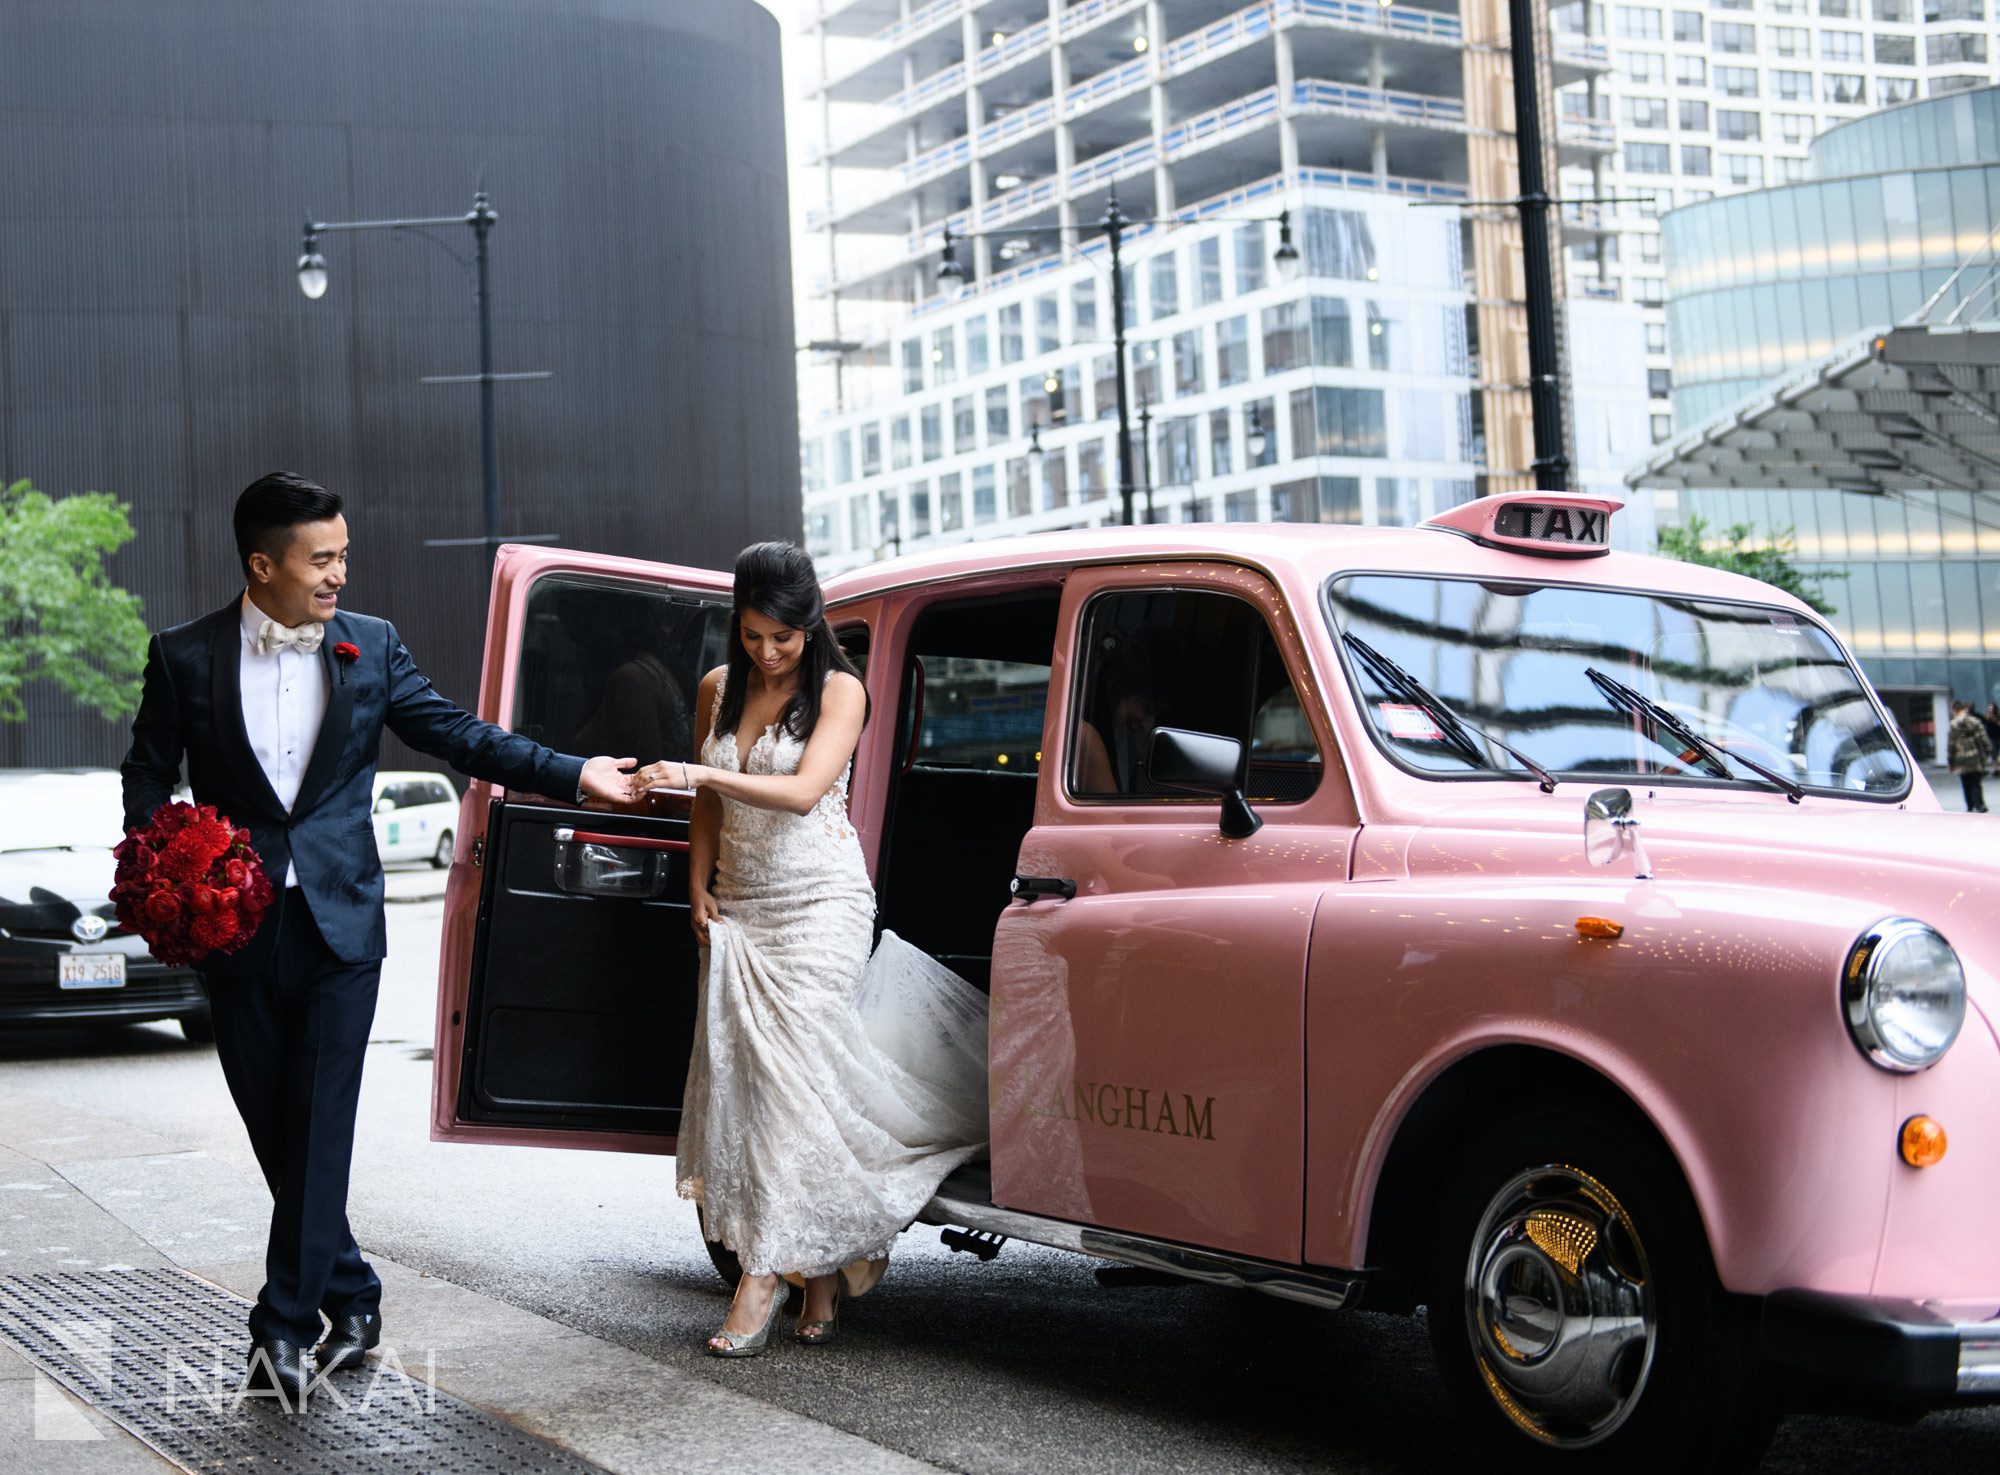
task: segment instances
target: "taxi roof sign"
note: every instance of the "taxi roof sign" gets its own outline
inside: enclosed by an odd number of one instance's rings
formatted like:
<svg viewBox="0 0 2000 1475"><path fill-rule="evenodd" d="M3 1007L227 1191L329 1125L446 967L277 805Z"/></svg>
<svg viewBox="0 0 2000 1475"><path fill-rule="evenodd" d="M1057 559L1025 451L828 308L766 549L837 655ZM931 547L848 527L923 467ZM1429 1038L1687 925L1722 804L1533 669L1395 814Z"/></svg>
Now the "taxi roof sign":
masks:
<svg viewBox="0 0 2000 1475"><path fill-rule="evenodd" d="M1609 552L1608 520L1624 503L1610 498L1557 492L1521 491L1490 495L1441 512L1420 524L1467 536L1485 546L1544 557L1574 558L1599 556Z"/></svg>

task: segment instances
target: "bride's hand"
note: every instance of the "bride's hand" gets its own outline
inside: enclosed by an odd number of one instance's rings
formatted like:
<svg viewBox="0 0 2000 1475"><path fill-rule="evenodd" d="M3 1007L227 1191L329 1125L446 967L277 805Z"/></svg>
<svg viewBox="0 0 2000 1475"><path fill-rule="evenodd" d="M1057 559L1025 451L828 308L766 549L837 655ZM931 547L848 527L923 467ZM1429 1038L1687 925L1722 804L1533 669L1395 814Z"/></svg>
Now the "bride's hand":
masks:
<svg viewBox="0 0 2000 1475"><path fill-rule="evenodd" d="M649 789L656 787L685 791L694 788L692 766L682 762L663 760L638 769L631 777L631 792L634 799L642 798Z"/></svg>
<svg viewBox="0 0 2000 1475"><path fill-rule="evenodd" d="M699 943L705 946L709 940L708 930L710 921L720 916L719 907L714 897L704 888L692 888L690 894L690 917L691 927Z"/></svg>

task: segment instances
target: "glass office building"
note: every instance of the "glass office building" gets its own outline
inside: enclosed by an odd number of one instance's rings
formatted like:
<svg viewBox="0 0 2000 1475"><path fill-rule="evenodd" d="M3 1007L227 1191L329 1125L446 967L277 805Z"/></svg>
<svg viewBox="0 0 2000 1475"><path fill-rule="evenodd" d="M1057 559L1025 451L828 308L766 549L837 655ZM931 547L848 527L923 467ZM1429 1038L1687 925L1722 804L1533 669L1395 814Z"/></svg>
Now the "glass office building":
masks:
<svg viewBox="0 0 2000 1475"><path fill-rule="evenodd" d="M1992 245L2000 219L2000 87L1916 101L1841 125L1815 140L1805 181L1686 206L1663 219L1676 411L1682 425L1697 426L1769 392L1772 381L1800 372L1876 332L1919 318L1936 329L1993 324L2000 287ZM1697 514L1715 528L1744 522L1765 533L1794 528L1800 563L1833 576L1825 588L1839 625L1921 749L1934 744L1944 703L1953 695L1984 704L2000 698L2000 490L2000 462L1961 485L1912 489L1794 491L1684 490L1674 493L1681 518Z"/></svg>

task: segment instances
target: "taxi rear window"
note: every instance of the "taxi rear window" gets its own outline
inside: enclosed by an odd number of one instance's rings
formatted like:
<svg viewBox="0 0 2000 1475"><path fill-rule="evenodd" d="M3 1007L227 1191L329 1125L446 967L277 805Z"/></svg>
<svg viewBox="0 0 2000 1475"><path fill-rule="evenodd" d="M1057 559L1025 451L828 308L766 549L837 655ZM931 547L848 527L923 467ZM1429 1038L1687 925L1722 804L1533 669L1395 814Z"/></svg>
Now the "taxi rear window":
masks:
<svg viewBox="0 0 2000 1475"><path fill-rule="evenodd" d="M1824 629L1792 610L1653 592L1389 574L1336 576L1326 587L1327 610L1353 690L1378 745L1401 766L1430 778L1534 777L1503 745L1555 776L1632 778L1652 783L1758 784L1757 764L1811 790L1870 797L1901 797L1911 785L1906 760L1863 680Z"/></svg>

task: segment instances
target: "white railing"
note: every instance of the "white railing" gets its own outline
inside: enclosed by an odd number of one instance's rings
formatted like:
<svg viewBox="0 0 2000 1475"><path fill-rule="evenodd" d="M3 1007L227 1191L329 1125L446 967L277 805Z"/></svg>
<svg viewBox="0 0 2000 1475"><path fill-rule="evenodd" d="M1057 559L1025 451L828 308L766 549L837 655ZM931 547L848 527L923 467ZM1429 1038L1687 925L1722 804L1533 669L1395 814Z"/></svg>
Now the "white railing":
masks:
<svg viewBox="0 0 2000 1475"><path fill-rule="evenodd" d="M964 87L966 78L963 62L936 73L893 96L884 105L885 111L874 117L864 126L851 130L834 142L811 150L807 156L807 162L816 164L833 157L907 120L908 116Z"/></svg>
<svg viewBox="0 0 2000 1475"><path fill-rule="evenodd" d="M1024 184L981 206L979 217L982 229L997 227L1043 209L1057 201L1060 195L1060 179L1056 176L1047 176L1042 179Z"/></svg>
<svg viewBox="0 0 2000 1475"><path fill-rule="evenodd" d="M1298 18L1330 22L1365 30L1457 45L1462 41L1463 27L1457 16L1402 6L1384 6L1372 0L1278 0L1278 18L1282 23Z"/></svg>
<svg viewBox="0 0 2000 1475"><path fill-rule="evenodd" d="M1000 43L987 47L978 54L974 63L974 77L983 79L1051 45L1053 34L1051 23L1045 20L1033 26L1004 38Z"/></svg>
<svg viewBox="0 0 2000 1475"><path fill-rule="evenodd" d="M1205 145L1258 126L1277 113L1277 88L1273 86L1186 120L1166 132L1161 139L1164 156L1170 159L1198 145Z"/></svg>
<svg viewBox="0 0 2000 1475"><path fill-rule="evenodd" d="M1052 99L1018 110L982 128L977 135L979 152L983 153L994 147L1030 134L1052 124L1055 118L1055 105Z"/></svg>
<svg viewBox="0 0 2000 1475"><path fill-rule="evenodd" d="M1610 52L1606 42L1571 33L1557 33L1553 38L1553 51L1557 58L1568 63L1602 69L1610 68Z"/></svg>
<svg viewBox="0 0 2000 1475"><path fill-rule="evenodd" d="M1072 118L1089 109L1149 85L1154 77L1154 64L1151 58L1141 58L1118 68L1108 70L1073 86L1064 95L1064 117Z"/></svg>
<svg viewBox="0 0 2000 1475"><path fill-rule="evenodd" d="M1302 79L1294 84L1293 105L1298 108L1373 118L1383 118L1423 125L1463 126L1465 119L1464 104L1457 100L1390 90L1381 90L1315 79Z"/></svg>
<svg viewBox="0 0 2000 1475"><path fill-rule="evenodd" d="M930 4L894 22L874 34L872 41L885 46L895 46L914 38L934 28L945 20L955 18L968 8L972 0L935 0Z"/></svg>
<svg viewBox="0 0 2000 1475"><path fill-rule="evenodd" d="M914 186L969 163L971 156L970 139L961 137L931 150L900 166L902 187Z"/></svg>
<svg viewBox="0 0 2000 1475"><path fill-rule="evenodd" d="M1066 41L1083 31L1122 12L1142 9L1146 0L1089 0L1083 4L1073 6L1062 13L1059 19L1060 35Z"/></svg>
<svg viewBox="0 0 2000 1475"><path fill-rule="evenodd" d="M1097 156L1072 168L1068 176L1068 187L1072 193L1079 192L1095 184L1122 177L1142 167L1150 167L1158 157L1154 141L1148 138L1115 151Z"/></svg>
<svg viewBox="0 0 2000 1475"><path fill-rule="evenodd" d="M1265 1L1174 39L1162 48L1161 65L1165 75L1172 75L1193 59L1232 50L1269 34L1273 23L1274 0Z"/></svg>
<svg viewBox="0 0 2000 1475"><path fill-rule="evenodd" d="M1615 146L1615 134L1613 124L1607 119L1569 116L1561 118L1558 123L1558 138L1561 143L1587 148L1608 150Z"/></svg>

